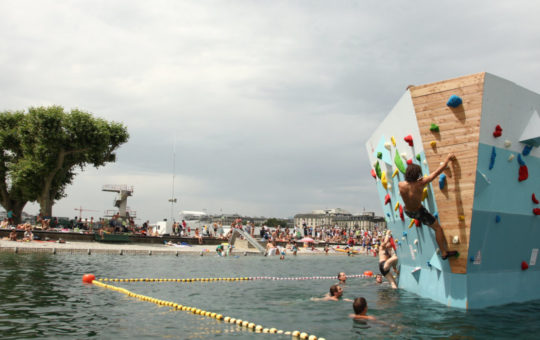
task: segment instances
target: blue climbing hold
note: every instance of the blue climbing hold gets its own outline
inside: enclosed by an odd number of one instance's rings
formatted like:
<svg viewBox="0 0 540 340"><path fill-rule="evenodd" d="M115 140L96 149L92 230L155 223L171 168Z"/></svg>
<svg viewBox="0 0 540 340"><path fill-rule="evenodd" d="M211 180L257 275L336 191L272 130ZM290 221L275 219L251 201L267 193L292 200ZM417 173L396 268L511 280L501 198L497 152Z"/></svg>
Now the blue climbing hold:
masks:
<svg viewBox="0 0 540 340"><path fill-rule="evenodd" d="M462 100L459 96L455 95L452 95L447 102L447 106L456 108L462 104Z"/></svg>
<svg viewBox="0 0 540 340"><path fill-rule="evenodd" d="M501 221L501 217L498 215L496 215L495 219L496 223L499 223Z"/></svg>
<svg viewBox="0 0 540 340"><path fill-rule="evenodd" d="M385 214L389 217L390 217L390 214L389 213Z"/></svg>
<svg viewBox="0 0 540 340"><path fill-rule="evenodd" d="M428 261L427 260L427 265L428 267L432 267L431 263Z"/></svg>
<svg viewBox="0 0 540 340"><path fill-rule="evenodd" d="M446 176L445 174L441 174L439 177L439 187L442 191L443 190L446 182Z"/></svg>
<svg viewBox="0 0 540 340"><path fill-rule="evenodd" d="M404 231L403 234L403 236L407 236L407 232Z"/></svg>
<svg viewBox="0 0 540 340"><path fill-rule="evenodd" d="M525 156L529 155L532 149L532 146L530 145L525 145L523 149L522 154Z"/></svg>
<svg viewBox="0 0 540 340"><path fill-rule="evenodd" d="M439 217L438 212L432 215L435 217L438 221Z"/></svg>
<svg viewBox="0 0 540 340"><path fill-rule="evenodd" d="M524 166L526 165L521 156L521 154L518 154L518 156L517 160L520 166Z"/></svg>
<svg viewBox="0 0 540 340"><path fill-rule="evenodd" d="M471 256L470 258L470 262L474 262L475 260L474 256Z"/></svg>
<svg viewBox="0 0 540 340"><path fill-rule="evenodd" d="M489 170L491 170L494 166L496 155L495 147L492 147L491 158L490 156Z"/></svg>

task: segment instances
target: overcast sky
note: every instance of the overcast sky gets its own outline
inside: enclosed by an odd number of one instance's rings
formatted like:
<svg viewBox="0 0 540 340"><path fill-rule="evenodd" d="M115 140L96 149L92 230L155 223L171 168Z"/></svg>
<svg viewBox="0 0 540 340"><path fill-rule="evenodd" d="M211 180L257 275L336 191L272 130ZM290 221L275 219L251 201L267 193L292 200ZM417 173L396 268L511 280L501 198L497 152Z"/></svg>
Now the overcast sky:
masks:
<svg viewBox="0 0 540 340"><path fill-rule="evenodd" d="M66 197L53 206L54 216L77 216L76 208L83 207L82 217L102 216L104 211L113 208L114 194L100 191L104 184L132 184L136 190L127 203L140 219L155 221L171 215L170 199L173 194L173 149L176 155L174 195L180 202L173 207L175 216L180 210L201 210L257 216L288 217L315 209L340 207L354 213L381 211L364 146L367 138L412 83L417 85L484 71L506 78L534 91L540 93L540 1L413 1L152 1L0 1L0 111L56 104L68 109L77 107L105 119L125 123L131 137L117 152L117 162L98 169L88 168L77 176ZM24 211L35 214L39 206L29 203Z"/></svg>

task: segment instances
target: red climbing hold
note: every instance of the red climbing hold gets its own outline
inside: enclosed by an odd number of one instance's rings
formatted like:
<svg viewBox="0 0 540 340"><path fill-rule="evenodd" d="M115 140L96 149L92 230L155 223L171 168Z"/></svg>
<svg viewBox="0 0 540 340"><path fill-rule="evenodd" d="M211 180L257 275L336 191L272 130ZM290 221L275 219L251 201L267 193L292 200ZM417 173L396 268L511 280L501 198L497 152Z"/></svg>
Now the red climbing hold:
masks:
<svg viewBox="0 0 540 340"><path fill-rule="evenodd" d="M528 169L526 165L521 165L519 169L519 175L518 179L520 182L526 180L528 177Z"/></svg>
<svg viewBox="0 0 540 340"><path fill-rule="evenodd" d="M409 136L404 137L404 139L409 145L410 146L412 147L413 145L413 139L411 135L407 135Z"/></svg>
<svg viewBox="0 0 540 340"><path fill-rule="evenodd" d="M388 193L385 197L385 205L389 203L391 199L389 194Z"/></svg>
<svg viewBox="0 0 540 340"><path fill-rule="evenodd" d="M521 269L523 270L527 270L529 267L527 263L528 262L522 261L521 265Z"/></svg>
<svg viewBox="0 0 540 340"><path fill-rule="evenodd" d="M377 176L376 174L376 171L373 169L371 169L371 175L372 175L375 180Z"/></svg>
<svg viewBox="0 0 540 340"><path fill-rule="evenodd" d="M502 134L502 129L499 124L495 128L494 133L493 131L493 136L496 138L501 136Z"/></svg>
<svg viewBox="0 0 540 340"><path fill-rule="evenodd" d="M536 197L534 193L532 195L532 200L535 204L539 204L540 203L538 199Z"/></svg>
<svg viewBox="0 0 540 340"><path fill-rule="evenodd" d="M533 208L533 213L536 215L540 215L540 208L535 208L534 210Z"/></svg>
<svg viewBox="0 0 540 340"><path fill-rule="evenodd" d="M416 227L420 227L421 226L421 222L419 220L415 219L414 218L414 222Z"/></svg>
<svg viewBox="0 0 540 340"><path fill-rule="evenodd" d="M405 162L409 165L411 165L413 163L412 159L409 159Z"/></svg>
<svg viewBox="0 0 540 340"><path fill-rule="evenodd" d="M399 212L401 220L404 221L404 216L403 209L402 205L399 205Z"/></svg>

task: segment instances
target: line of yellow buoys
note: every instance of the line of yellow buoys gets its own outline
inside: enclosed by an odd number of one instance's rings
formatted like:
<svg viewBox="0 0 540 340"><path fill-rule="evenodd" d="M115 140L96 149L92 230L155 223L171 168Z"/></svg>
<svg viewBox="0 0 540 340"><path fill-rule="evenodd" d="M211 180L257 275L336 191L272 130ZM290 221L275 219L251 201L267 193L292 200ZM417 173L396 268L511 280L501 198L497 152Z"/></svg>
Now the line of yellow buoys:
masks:
<svg viewBox="0 0 540 340"><path fill-rule="evenodd" d="M265 333L290 335L294 338L313 340L326 340L313 335L309 335L305 332L296 331L285 331L274 328L267 328L248 321L234 318L213 312L203 310L193 307L183 305L169 301L154 298L132 292L127 289L104 283L102 283L108 279L97 279L93 280L83 281L97 286L115 291L137 299L159 305L173 308L175 310L179 310L202 316L211 318L228 323L254 331L257 333ZM133 282L128 279L111 279L114 280L123 280L117 282ZM239 281L247 278L236 278L230 281ZM175 280L173 279L159 279L162 280ZM141 279L132 279L136 281ZM197 279L201 281L205 279ZM185 281L189 283L193 281Z"/></svg>

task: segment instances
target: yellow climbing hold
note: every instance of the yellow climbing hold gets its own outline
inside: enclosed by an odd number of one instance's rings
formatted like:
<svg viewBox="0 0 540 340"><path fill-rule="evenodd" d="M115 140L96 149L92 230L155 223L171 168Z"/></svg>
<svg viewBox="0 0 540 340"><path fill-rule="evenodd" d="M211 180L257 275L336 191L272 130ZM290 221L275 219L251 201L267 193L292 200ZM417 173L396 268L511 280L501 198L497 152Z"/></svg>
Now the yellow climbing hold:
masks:
<svg viewBox="0 0 540 340"><path fill-rule="evenodd" d="M386 173L387 172L383 171L381 177L381 182L384 188L387 189L388 183L386 175Z"/></svg>
<svg viewBox="0 0 540 340"><path fill-rule="evenodd" d="M398 208L399 208L400 204L401 203L397 202L394 209L396 212Z"/></svg>
<svg viewBox="0 0 540 340"><path fill-rule="evenodd" d="M396 142L394 136L391 136L391 141L393 146L396 146Z"/></svg>
<svg viewBox="0 0 540 340"><path fill-rule="evenodd" d="M409 228L411 228L412 227L414 223L414 219L412 219L408 227Z"/></svg>
<svg viewBox="0 0 540 340"><path fill-rule="evenodd" d="M392 176L393 179L398 173L399 171L400 170L396 168L393 173Z"/></svg>
<svg viewBox="0 0 540 340"><path fill-rule="evenodd" d="M428 190L426 186L423 190L422 196L422 200L425 200L428 196Z"/></svg>
<svg viewBox="0 0 540 340"><path fill-rule="evenodd" d="M431 141L430 143L431 147L436 147L437 143L436 141Z"/></svg>

